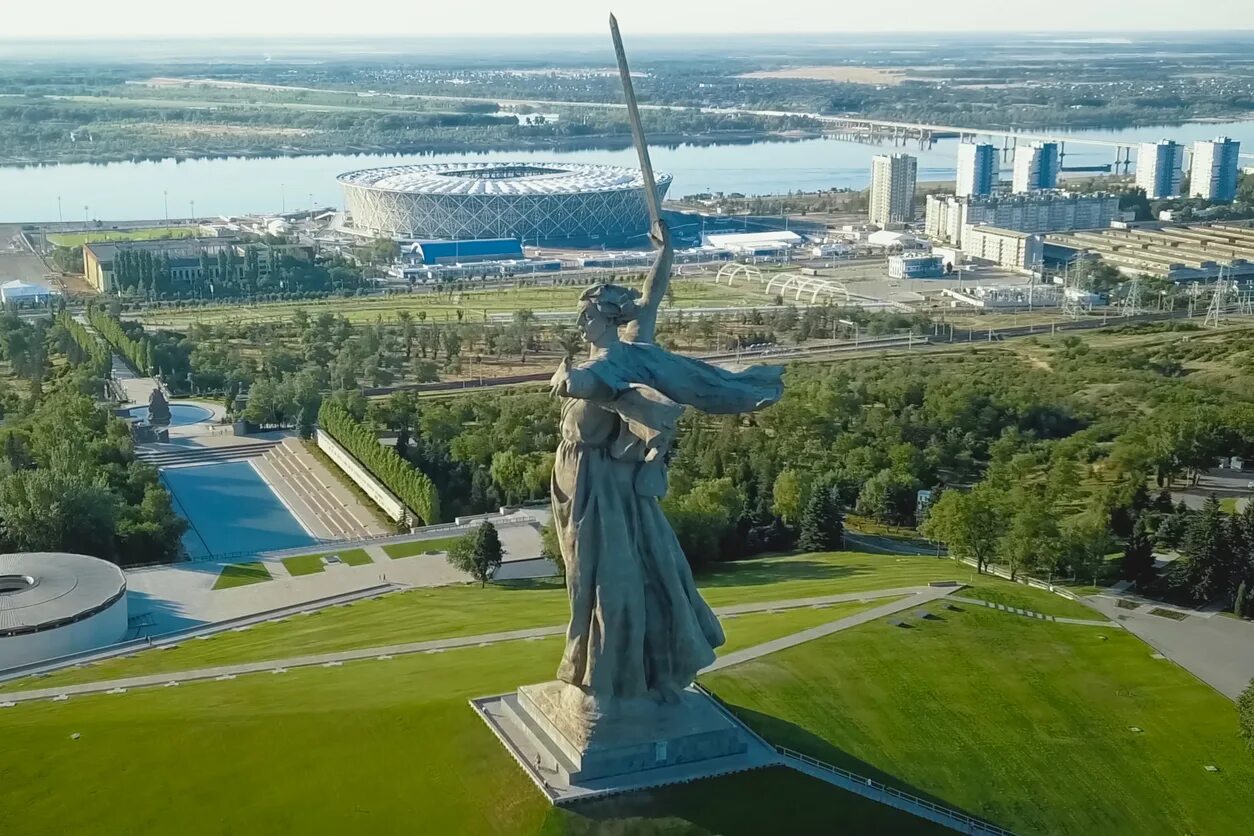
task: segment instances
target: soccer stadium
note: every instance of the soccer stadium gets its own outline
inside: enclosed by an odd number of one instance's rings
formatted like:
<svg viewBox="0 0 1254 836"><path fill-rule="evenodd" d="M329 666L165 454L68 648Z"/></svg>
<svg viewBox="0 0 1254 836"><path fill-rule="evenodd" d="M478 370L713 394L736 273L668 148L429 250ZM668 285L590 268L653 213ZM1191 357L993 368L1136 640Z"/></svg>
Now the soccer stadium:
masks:
<svg viewBox="0 0 1254 836"><path fill-rule="evenodd" d="M515 238L527 243L564 244L574 246L627 243L647 233L648 219L643 180L640 170L606 165L471 162L401 166L361 170L340 175L354 232L403 240ZM672 177L658 174L656 187L660 198L665 196Z"/></svg>

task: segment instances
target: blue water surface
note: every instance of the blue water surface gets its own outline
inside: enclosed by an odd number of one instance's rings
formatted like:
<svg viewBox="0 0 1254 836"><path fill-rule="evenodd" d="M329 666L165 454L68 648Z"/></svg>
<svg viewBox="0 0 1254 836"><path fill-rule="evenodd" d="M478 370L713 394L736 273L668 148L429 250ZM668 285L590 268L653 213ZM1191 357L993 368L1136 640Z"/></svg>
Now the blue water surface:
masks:
<svg viewBox="0 0 1254 836"><path fill-rule="evenodd" d="M203 422L212 418L213 412L209 409L200 405L175 403L170 405L171 417L170 426L185 426ZM130 417L143 420L147 420L149 413L149 408L145 406L131 409L128 413Z"/></svg>
<svg viewBox="0 0 1254 836"><path fill-rule="evenodd" d="M190 523L183 543L192 558L256 552L310 545L316 542L278 498L248 461L163 469L160 475L174 496L176 508Z"/></svg>

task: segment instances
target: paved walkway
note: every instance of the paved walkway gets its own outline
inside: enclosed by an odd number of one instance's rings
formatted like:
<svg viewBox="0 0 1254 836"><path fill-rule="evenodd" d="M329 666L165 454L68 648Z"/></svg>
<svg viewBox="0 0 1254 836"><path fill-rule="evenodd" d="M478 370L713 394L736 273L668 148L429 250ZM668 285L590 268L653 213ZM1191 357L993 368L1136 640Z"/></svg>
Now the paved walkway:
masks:
<svg viewBox="0 0 1254 836"><path fill-rule="evenodd" d="M905 594L907 597L812 628L742 650L723 655L701 672L705 673L715 671L786 649L908 609L925 605L943 598L956 591L960 587L913 587L899 590L885 590L875 594L865 593L861 595L837 596L846 600L863 600L874 597ZM808 604L796 603L787 603L783 606L817 606L820 602L814 601Z"/></svg>
<svg viewBox="0 0 1254 836"><path fill-rule="evenodd" d="M1254 623L1209 613L1192 614L1179 621L1149 613L1157 608L1179 611L1172 607L1155 603L1143 605L1137 611L1117 607L1117 598L1109 596L1094 596L1086 599L1087 603L1116 621L1159 653L1187 670L1229 698L1236 699L1254 677Z"/></svg>
<svg viewBox="0 0 1254 836"><path fill-rule="evenodd" d="M436 653L464 647L481 647L509 641L534 640L565 634L565 625L553 626L326 653L176 672L171 672L9 693L0 692L0 706L22 702L157 686L218 679L259 672L281 673L292 668L319 666L339 666L346 662L370 659L386 661L396 656L420 653ZM890 597L907 596L890 603L826 625L724 656L707 670L715 670L864 623L878 617L927 603L949 594L958 588L908 587L856 593L736 605L715 609L719 615L731 615L806 607Z"/></svg>

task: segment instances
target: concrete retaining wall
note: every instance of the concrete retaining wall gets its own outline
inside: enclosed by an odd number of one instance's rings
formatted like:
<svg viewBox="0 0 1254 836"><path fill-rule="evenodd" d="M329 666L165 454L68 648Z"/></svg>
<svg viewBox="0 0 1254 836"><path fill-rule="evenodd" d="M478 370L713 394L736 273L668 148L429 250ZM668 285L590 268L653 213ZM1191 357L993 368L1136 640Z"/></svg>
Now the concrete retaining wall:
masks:
<svg viewBox="0 0 1254 836"><path fill-rule="evenodd" d="M376 478L341 445L328 434L315 429L315 439L318 447L394 521L399 521L407 516L412 516L398 497L388 489Z"/></svg>

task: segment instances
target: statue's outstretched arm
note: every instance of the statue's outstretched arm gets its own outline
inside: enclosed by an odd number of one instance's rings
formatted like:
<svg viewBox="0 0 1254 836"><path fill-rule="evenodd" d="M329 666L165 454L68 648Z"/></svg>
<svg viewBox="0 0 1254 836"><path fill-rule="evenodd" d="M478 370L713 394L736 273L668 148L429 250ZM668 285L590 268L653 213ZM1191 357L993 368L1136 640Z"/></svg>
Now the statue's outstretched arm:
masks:
<svg viewBox="0 0 1254 836"><path fill-rule="evenodd" d="M668 228L664 220L655 220L649 236L658 252L645 283L640 313L635 320L627 325L625 332L625 339L635 342L654 342L659 307L666 294L674 255L673 248Z"/></svg>

